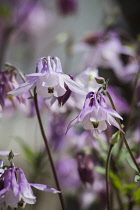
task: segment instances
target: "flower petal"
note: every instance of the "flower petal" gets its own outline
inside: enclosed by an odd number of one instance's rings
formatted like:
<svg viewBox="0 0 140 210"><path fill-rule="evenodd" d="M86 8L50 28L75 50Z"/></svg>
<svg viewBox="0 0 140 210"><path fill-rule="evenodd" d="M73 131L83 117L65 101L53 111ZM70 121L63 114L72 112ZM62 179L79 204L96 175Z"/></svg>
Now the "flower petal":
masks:
<svg viewBox="0 0 140 210"><path fill-rule="evenodd" d="M78 118L78 116L72 120L68 125L65 135L66 135L69 129L74 126L78 124L79 123Z"/></svg>
<svg viewBox="0 0 140 210"><path fill-rule="evenodd" d="M53 188L43 184L32 183L28 183L31 185L29 186L32 186L39 190L49 192L55 193L59 193L61 192Z"/></svg>
<svg viewBox="0 0 140 210"><path fill-rule="evenodd" d="M98 130L103 131L101 130L106 130L107 129L107 125L105 121L100 121L99 123Z"/></svg>
<svg viewBox="0 0 140 210"><path fill-rule="evenodd" d="M32 80L32 81L29 82L29 81L20 85L19 87L7 93L10 94L17 96L21 95L26 92L33 88L35 86L36 80Z"/></svg>
<svg viewBox="0 0 140 210"><path fill-rule="evenodd" d="M77 93L85 96L87 93L83 88L74 81L71 79L70 78L68 75L63 74L64 80L65 82L68 86L70 90Z"/></svg>
<svg viewBox="0 0 140 210"><path fill-rule="evenodd" d="M59 97L64 95L66 91L66 89L61 87L62 86L56 85L54 88L54 93L53 93L55 97Z"/></svg>
<svg viewBox="0 0 140 210"><path fill-rule="evenodd" d="M114 118L115 117L113 117L110 115L109 114L108 121L107 122L111 125L115 126L117 128L123 132L124 134L124 132L118 123Z"/></svg>
<svg viewBox="0 0 140 210"><path fill-rule="evenodd" d="M18 168L17 169L19 172L19 176L20 180L19 187L20 192L23 197L23 200L27 203L28 203L32 204L36 202L36 198L33 193L29 183L28 182L22 170Z"/></svg>

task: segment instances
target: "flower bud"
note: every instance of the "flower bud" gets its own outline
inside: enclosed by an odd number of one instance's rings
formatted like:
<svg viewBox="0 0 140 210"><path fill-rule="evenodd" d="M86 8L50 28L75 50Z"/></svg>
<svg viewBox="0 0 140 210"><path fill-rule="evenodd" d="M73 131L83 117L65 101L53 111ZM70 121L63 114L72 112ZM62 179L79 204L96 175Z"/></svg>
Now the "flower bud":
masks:
<svg viewBox="0 0 140 210"><path fill-rule="evenodd" d="M84 184L88 183L92 185L94 180L94 176L93 172L94 166L93 161L91 155L85 154L79 154L77 157L78 165L78 169L79 175L81 179L81 180Z"/></svg>
<svg viewBox="0 0 140 210"><path fill-rule="evenodd" d="M96 82L99 84L104 84L105 83L105 79L102 77L95 77Z"/></svg>
<svg viewBox="0 0 140 210"><path fill-rule="evenodd" d="M58 0L58 4L59 10L60 11L62 15L67 15L72 14L77 12L78 8L78 0Z"/></svg>
<svg viewBox="0 0 140 210"><path fill-rule="evenodd" d="M116 144L119 140L120 138L120 131L119 130L114 134L112 135L111 142L112 145Z"/></svg>

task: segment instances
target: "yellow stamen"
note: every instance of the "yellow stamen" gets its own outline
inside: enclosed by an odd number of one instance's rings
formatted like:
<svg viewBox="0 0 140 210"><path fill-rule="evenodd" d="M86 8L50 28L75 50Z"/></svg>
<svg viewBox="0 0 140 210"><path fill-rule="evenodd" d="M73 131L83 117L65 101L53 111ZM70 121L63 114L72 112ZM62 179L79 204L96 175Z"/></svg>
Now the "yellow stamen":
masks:
<svg viewBox="0 0 140 210"><path fill-rule="evenodd" d="M52 87L48 87L48 93L53 93L54 92L54 88Z"/></svg>
<svg viewBox="0 0 140 210"><path fill-rule="evenodd" d="M24 208L26 204L22 198L21 199L18 203L17 203L19 208Z"/></svg>
<svg viewBox="0 0 140 210"><path fill-rule="evenodd" d="M99 126L99 122L96 122L92 121L93 127L96 128Z"/></svg>

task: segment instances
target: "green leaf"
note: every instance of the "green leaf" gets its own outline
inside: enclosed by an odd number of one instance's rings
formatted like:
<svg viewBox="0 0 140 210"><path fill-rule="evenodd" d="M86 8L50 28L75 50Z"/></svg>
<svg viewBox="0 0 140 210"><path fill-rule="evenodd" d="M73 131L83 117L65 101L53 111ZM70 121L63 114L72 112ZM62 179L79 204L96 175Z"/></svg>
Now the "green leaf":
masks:
<svg viewBox="0 0 140 210"><path fill-rule="evenodd" d="M126 156L128 162L133 169L137 172L139 173L139 172L137 168L131 158L129 154L127 154L127 158Z"/></svg>
<svg viewBox="0 0 140 210"><path fill-rule="evenodd" d="M134 197L137 202L140 202L140 188L138 188L134 193Z"/></svg>
<svg viewBox="0 0 140 210"><path fill-rule="evenodd" d="M29 162L32 162L33 160L36 156L36 152L33 151L29 145L25 142L24 141L24 140L19 137L15 137L16 140L20 145L23 151L25 156Z"/></svg>
<svg viewBox="0 0 140 210"><path fill-rule="evenodd" d="M136 182L140 181L140 175L135 175L134 182Z"/></svg>
<svg viewBox="0 0 140 210"><path fill-rule="evenodd" d="M135 171L139 173L139 172L132 159L129 153L127 153L129 152L125 150L121 151L123 152L129 164Z"/></svg>
<svg viewBox="0 0 140 210"><path fill-rule="evenodd" d="M99 173L101 174L105 174L105 168L99 166L95 166L97 167L94 167L94 170Z"/></svg>
<svg viewBox="0 0 140 210"><path fill-rule="evenodd" d="M124 186L124 193L127 194L132 193L132 192L136 186L136 184L134 183L130 183L132 184L126 184L128 185Z"/></svg>
<svg viewBox="0 0 140 210"><path fill-rule="evenodd" d="M124 190L124 188L118 176L116 175L112 172L109 173L109 174L111 178L114 185L117 189Z"/></svg>

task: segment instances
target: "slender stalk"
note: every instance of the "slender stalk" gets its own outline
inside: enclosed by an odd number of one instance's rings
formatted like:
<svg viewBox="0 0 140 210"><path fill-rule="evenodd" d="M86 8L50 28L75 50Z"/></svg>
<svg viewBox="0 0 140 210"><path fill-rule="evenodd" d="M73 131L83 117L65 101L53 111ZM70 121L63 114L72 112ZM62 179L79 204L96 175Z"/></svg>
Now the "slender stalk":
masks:
<svg viewBox="0 0 140 210"><path fill-rule="evenodd" d="M118 189L114 187L116 194L117 199L119 206L119 210L124 210L123 203L122 202L120 193Z"/></svg>
<svg viewBox="0 0 140 210"><path fill-rule="evenodd" d="M3 33L1 36L3 37L1 37L0 50L0 72L1 70L1 69L3 66L5 55L7 47L9 43L9 39L12 31L12 28L7 28Z"/></svg>
<svg viewBox="0 0 140 210"><path fill-rule="evenodd" d="M60 192L61 190L57 176L57 175L54 165L50 150L48 145L48 141L44 130L40 114L39 110L37 97L36 88L34 90L34 102L36 111L39 124L41 132L44 142L47 152L51 166L54 177L56 184L57 187ZM59 195L60 202L61 204L62 210L65 210L64 201L62 194L62 193L57 194Z"/></svg>
<svg viewBox="0 0 140 210"><path fill-rule="evenodd" d="M133 210L134 204L135 204L133 198L132 200L132 196L130 195L128 195L128 206L127 210Z"/></svg>
<svg viewBox="0 0 140 210"><path fill-rule="evenodd" d="M130 148L128 144L125 136L123 132L121 132L121 136L124 143L131 157L133 162L137 168L140 174L140 170L139 166L136 161L134 155L133 157L133 153L132 153ZM106 93L109 99L113 109L116 110L115 106L111 97L108 91ZM119 119L117 117L116 120L119 124L121 128L121 123Z"/></svg>
<svg viewBox="0 0 140 210"><path fill-rule="evenodd" d="M107 210L112 210L111 207L110 197L109 188L109 164L111 155L112 147L113 149L113 144L110 144L110 146L107 157L106 164L106 175L105 173L106 177L106 186L107 200Z"/></svg>

